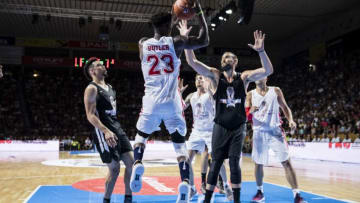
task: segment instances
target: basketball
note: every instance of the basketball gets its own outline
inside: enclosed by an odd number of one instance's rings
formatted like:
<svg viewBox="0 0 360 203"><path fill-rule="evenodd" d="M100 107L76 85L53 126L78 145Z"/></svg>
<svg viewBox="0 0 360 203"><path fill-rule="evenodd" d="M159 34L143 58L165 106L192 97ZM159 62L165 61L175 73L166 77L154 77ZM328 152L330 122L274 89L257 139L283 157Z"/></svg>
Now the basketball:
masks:
<svg viewBox="0 0 360 203"><path fill-rule="evenodd" d="M187 20L192 18L195 14L194 5L194 0L176 0L176 1L173 6L173 10L176 16L181 19L183 20Z"/></svg>

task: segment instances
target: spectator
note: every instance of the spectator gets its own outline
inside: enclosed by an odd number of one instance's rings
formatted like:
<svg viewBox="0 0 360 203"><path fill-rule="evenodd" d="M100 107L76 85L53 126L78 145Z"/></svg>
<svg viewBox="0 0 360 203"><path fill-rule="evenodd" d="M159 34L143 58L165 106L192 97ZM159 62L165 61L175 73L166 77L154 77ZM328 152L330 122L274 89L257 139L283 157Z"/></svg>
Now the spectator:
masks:
<svg viewBox="0 0 360 203"><path fill-rule="evenodd" d="M329 139L326 134L321 140L320 142L328 143L329 141Z"/></svg>
<svg viewBox="0 0 360 203"><path fill-rule="evenodd" d="M346 136L342 141L342 143L351 143L351 139L347 133Z"/></svg>

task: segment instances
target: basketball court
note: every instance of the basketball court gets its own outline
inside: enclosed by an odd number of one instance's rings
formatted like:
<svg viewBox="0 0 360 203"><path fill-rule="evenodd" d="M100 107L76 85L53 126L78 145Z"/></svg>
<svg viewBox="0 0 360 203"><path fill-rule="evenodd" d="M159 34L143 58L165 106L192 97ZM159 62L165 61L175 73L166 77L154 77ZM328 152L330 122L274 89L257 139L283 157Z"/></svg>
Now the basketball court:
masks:
<svg viewBox="0 0 360 203"><path fill-rule="evenodd" d="M0 165L0 182L2 186L0 190L0 202L21 202L36 203L49 202L58 203L62 202L79 203L102 202L104 187L104 180L107 170L96 153L91 151L71 152L9 152L6 156L2 153ZM306 160L295 159L293 163L297 174L301 193L308 202L360 202L359 194L360 174L355 172L360 170L360 164ZM178 170L172 151L168 152L168 157L161 156L163 152L156 153L150 150L148 154L145 153L145 172L143 189L133 197L135 202L161 202L166 203L175 202L176 198L177 186L180 181ZM275 164L265 168L265 179L264 189L266 197L266 202L293 202L292 193L286 181L283 170L280 165ZM254 164L246 154L242 160L243 180L241 198L243 202L249 202L256 191L253 172ZM123 167L116 185L112 199L113 202L122 202L124 193L123 182ZM199 155L195 159L196 186L199 193L191 202L201 202L203 195L199 192L200 184ZM215 193L215 202L228 202L223 194ZM172 144L168 143L170 149Z"/></svg>

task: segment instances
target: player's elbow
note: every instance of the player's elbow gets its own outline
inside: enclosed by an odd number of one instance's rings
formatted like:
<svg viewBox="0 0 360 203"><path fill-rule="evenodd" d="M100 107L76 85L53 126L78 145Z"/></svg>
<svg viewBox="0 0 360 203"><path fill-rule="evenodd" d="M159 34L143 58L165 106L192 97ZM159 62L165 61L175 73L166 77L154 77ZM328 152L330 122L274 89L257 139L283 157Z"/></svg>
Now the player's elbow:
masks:
<svg viewBox="0 0 360 203"><path fill-rule="evenodd" d="M268 76L272 74L273 72L273 67L270 63L269 67L265 68L265 75Z"/></svg>

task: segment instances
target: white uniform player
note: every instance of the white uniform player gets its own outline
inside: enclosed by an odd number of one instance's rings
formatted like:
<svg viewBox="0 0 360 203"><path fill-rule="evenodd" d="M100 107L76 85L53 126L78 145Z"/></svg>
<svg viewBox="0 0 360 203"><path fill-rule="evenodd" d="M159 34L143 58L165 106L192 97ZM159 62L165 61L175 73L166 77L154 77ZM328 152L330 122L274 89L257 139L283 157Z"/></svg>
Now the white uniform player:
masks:
<svg viewBox="0 0 360 203"><path fill-rule="evenodd" d="M289 152L288 147L284 133L282 131L281 126L282 122L280 116L280 109L279 104L277 98L278 96L275 91L273 87L267 87L269 88L265 96L260 95L256 90L257 89L251 91L252 100L252 106L258 107L257 111L253 113L253 119L252 117L253 125L252 124L253 132L253 142L252 159L258 164L268 164L269 156L269 149L272 149L279 160L281 162L289 159Z"/></svg>
<svg viewBox="0 0 360 203"><path fill-rule="evenodd" d="M193 117L193 127L188 141L187 142L187 147L189 150L189 156L190 164L194 157L196 152L202 153L201 168L202 183L201 190L204 195L206 192L206 176L208 165L208 154L210 154L212 150L212 133L214 124L215 112L215 102L212 95L209 91L209 82L204 76L200 75L196 75L195 80L195 84L197 91L190 94L186 97L185 102L186 107L191 105ZM226 194L229 201L233 200L233 197L231 189L227 182L226 170L223 164L220 171L221 181L218 181L218 186L220 193ZM194 182L194 175L192 167L190 173L190 182L191 188L190 199L197 193ZM182 93L186 89L187 86L183 87L183 81L182 79L179 86ZM206 152L206 146L208 150Z"/></svg>
<svg viewBox="0 0 360 203"><path fill-rule="evenodd" d="M211 141L212 133L214 122L213 122L215 115L215 109L214 102L211 95L207 93L200 95L197 92L192 94L190 102L192 108L193 116L193 126L192 131L187 144L189 150L195 150L199 152L203 152L206 145L208 148L208 153L211 153Z"/></svg>
<svg viewBox="0 0 360 203"><path fill-rule="evenodd" d="M255 163L255 173L257 188L258 190L255 196L253 197L252 202L261 202L265 201L265 198L263 190L263 165L268 164L269 158L269 150L271 149L283 166L285 170L286 177L293 191L295 203L303 203L305 202L301 196L299 191L295 172L290 161L288 145L287 144L285 135L283 132L281 127L282 123L280 116L280 108L287 119L292 130L296 129L296 124L293 119L291 111L287 104L280 88L276 87L270 87L266 85L267 78L255 82L256 88L248 93L246 100L246 105L252 115L253 129L253 141L252 158Z"/></svg>
<svg viewBox="0 0 360 203"><path fill-rule="evenodd" d="M170 134L175 132L177 130L181 135L186 136L186 124L183 114L184 104L178 89L178 81L181 62L176 54L173 43L173 38L164 36L157 40L153 38L143 41L143 55L141 63L143 76L145 81L145 94L142 100L142 109L136 126L138 130L147 134L160 130L159 126L162 120Z"/></svg>
<svg viewBox="0 0 360 203"><path fill-rule="evenodd" d="M179 58L184 49L198 49L207 46L209 42L209 38L207 26L200 4L196 0L194 9L201 14L197 16L200 23L200 30L198 36L189 36L187 34L181 33L182 35L171 37L171 33L175 20L174 16L170 13L166 12L161 12L152 16L150 20L153 28L154 34L152 38L142 38L139 42L139 54L141 62L142 71L145 82L145 95L143 96L142 109L136 125L137 129L137 133L134 144L134 163L131 178L132 185L130 185L132 192L139 192L142 187L142 178L145 169L142 161L147 139L155 131L160 130L159 125L163 121L167 130L168 130L176 152L180 175L182 181L178 187L177 203L188 203L190 190L189 184L190 168L185 141L186 129L186 125L183 113L184 105L178 87L178 81L181 63Z"/></svg>

